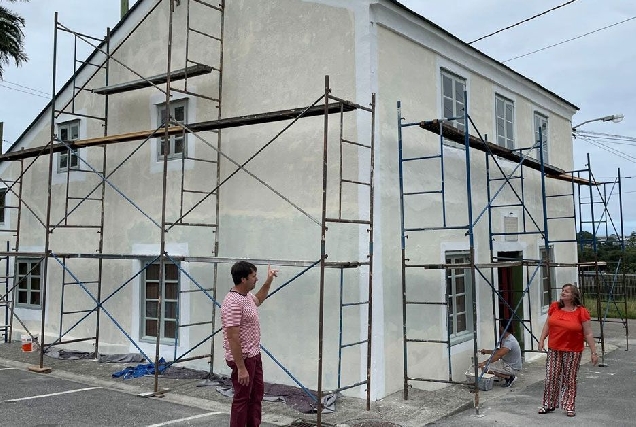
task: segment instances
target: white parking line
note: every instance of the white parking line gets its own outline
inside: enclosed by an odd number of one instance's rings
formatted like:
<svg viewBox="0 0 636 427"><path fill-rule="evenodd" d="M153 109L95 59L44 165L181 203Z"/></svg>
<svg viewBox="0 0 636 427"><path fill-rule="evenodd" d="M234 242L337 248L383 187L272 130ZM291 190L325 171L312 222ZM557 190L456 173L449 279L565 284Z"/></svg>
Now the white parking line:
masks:
<svg viewBox="0 0 636 427"><path fill-rule="evenodd" d="M14 368L8 367L10 368L0 368L0 371L9 370L16 370L19 368Z"/></svg>
<svg viewBox="0 0 636 427"><path fill-rule="evenodd" d="M66 394L76 393L78 392L92 390L97 389L101 389L101 387L87 387L89 388L85 388L65 391L61 392L42 395L39 395L21 398L15 399L11 399L4 401L6 402L10 402L10 403L22 401L48 397Z"/></svg>
<svg viewBox="0 0 636 427"><path fill-rule="evenodd" d="M184 418L173 420L157 424L150 425L147 427L160 427L178 423L206 417L209 416L223 414L223 412L209 412L211 413L206 413L192 416Z"/></svg>

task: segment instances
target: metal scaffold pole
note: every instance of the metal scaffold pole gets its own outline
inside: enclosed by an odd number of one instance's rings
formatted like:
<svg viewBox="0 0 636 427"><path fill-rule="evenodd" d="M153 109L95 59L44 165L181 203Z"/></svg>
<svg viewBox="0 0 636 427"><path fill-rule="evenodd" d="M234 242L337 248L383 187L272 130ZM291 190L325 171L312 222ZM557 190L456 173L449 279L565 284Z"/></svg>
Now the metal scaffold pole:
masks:
<svg viewBox="0 0 636 427"><path fill-rule="evenodd" d="M157 297L156 342L155 347L154 370L154 393L159 394L158 383L158 379L159 373L162 368L160 365L160 348L162 332L162 319L165 315L162 310L165 291L166 237L166 217L167 195L168 157L167 152L163 156L162 191L161 227L160 234L160 254L159 283ZM166 91L165 106L166 116L170 115L171 89L170 83L171 79L172 46L173 38L173 28L174 0L169 0L169 13L167 53ZM171 121L166 118L164 125L164 142L169 145L170 138L169 129Z"/></svg>
<svg viewBox="0 0 636 427"><path fill-rule="evenodd" d="M50 123L49 144L49 155L47 197L45 228L44 259L43 260L41 286L42 291L41 298L41 315L39 365L39 370L45 370L44 365L45 337L45 333L47 302L47 289L49 285L47 278L50 249L50 234L51 214L53 161L54 159L53 145L55 140L55 115L56 93L56 73L57 65L56 61L57 53L57 43L58 13L55 11L54 24L53 58L52 77L52 92Z"/></svg>

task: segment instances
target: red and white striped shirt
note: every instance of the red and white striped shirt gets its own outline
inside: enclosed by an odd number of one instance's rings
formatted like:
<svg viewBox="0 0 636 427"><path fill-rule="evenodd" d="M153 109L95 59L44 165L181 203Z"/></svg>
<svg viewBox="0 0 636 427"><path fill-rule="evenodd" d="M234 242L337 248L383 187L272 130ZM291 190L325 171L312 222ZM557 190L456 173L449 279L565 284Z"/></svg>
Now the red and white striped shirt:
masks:
<svg viewBox="0 0 636 427"><path fill-rule="evenodd" d="M254 294L250 293L243 295L235 291L230 291L225 297L221 307L221 318L223 329L225 357L229 362L234 360L232 355L227 334L226 328L239 326L239 337L243 358L254 357L260 353L260 325L258 311L257 307L258 299Z"/></svg>

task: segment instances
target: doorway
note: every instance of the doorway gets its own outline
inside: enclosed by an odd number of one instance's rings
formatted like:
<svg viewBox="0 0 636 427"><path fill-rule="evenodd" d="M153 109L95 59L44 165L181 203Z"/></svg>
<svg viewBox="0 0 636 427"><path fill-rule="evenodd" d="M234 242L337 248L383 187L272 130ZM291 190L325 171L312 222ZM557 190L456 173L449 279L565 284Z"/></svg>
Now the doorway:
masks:
<svg viewBox="0 0 636 427"><path fill-rule="evenodd" d="M523 340L525 334L523 333L524 329L519 319L524 319L523 294L524 296L523 271L523 265L516 265L518 266L498 267L498 280L500 297L497 298L498 304L498 315L499 319L512 319L512 324L514 328L514 335L517 339L522 349L525 348ZM497 261L519 261L523 259L523 254L520 250L513 252L497 252ZM516 306L516 317L512 314Z"/></svg>

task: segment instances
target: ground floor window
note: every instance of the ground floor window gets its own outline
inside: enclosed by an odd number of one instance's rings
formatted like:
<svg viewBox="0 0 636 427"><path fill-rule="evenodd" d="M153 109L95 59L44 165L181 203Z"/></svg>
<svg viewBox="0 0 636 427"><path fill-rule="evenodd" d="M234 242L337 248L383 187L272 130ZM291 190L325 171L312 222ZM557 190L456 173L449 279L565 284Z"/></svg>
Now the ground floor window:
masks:
<svg viewBox="0 0 636 427"><path fill-rule="evenodd" d="M148 263L143 276L142 297L142 311L143 315L141 328L143 338L159 337L166 340L174 340L178 338L179 281L179 270L178 266L168 261L164 265L164 276L163 285L161 291L162 299L159 303L159 292L161 284L160 277L160 262Z"/></svg>
<svg viewBox="0 0 636 427"><path fill-rule="evenodd" d="M453 343L461 342L469 339L474 329L472 311L471 272L470 268L465 266L470 263L469 252L446 252L446 287L448 307L448 322L451 339ZM452 267L453 264L463 265L460 267Z"/></svg>
<svg viewBox="0 0 636 427"><path fill-rule="evenodd" d="M553 264L554 260L554 252L552 247L547 248L543 247L540 250L540 255L542 262L540 269L540 274L542 297L542 304L545 312L552 301L552 299L556 272L552 265L549 269L546 263L548 261Z"/></svg>
<svg viewBox="0 0 636 427"><path fill-rule="evenodd" d="M41 266L41 260L37 259L18 259L16 262L16 271L15 280L17 284L16 288L16 306L30 308L41 308Z"/></svg>

